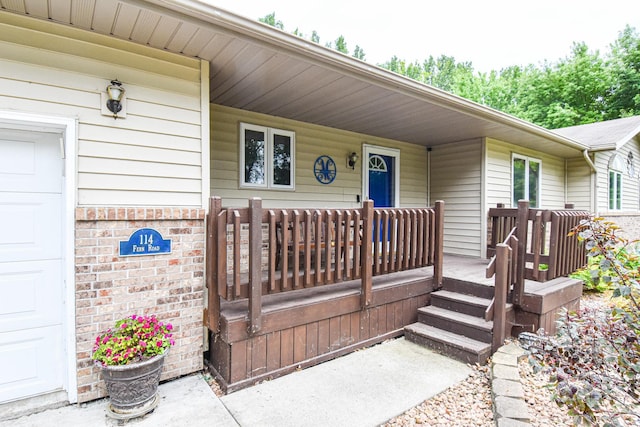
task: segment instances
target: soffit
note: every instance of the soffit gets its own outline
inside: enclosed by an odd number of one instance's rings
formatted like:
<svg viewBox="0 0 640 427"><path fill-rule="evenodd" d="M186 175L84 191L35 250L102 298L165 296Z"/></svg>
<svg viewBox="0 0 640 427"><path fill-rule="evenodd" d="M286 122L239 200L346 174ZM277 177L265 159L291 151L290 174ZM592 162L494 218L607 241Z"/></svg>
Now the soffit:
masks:
<svg viewBox="0 0 640 427"><path fill-rule="evenodd" d="M0 6L7 11L44 19L184 55L204 59L210 63L210 102L218 104L360 133L430 146L483 137L498 139L563 157L576 157L584 147L572 140L526 122L419 83L208 4L192 0L151 0L147 1L89 0L0 0Z"/></svg>

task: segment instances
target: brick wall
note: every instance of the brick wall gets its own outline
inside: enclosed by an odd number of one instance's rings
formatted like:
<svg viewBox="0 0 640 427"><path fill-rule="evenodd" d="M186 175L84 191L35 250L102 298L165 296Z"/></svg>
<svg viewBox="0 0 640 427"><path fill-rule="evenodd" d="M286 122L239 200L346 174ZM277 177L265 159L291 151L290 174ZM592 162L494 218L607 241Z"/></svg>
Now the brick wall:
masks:
<svg viewBox="0 0 640 427"><path fill-rule="evenodd" d="M603 215L605 219L613 222L621 228L619 235L629 240L640 240L640 214L610 213Z"/></svg>
<svg viewBox="0 0 640 427"><path fill-rule="evenodd" d="M202 369L203 349L204 263L205 250L204 210L177 208L98 208L76 208L75 262L76 270L76 316L78 395L79 403L107 395L99 371L91 358L91 350L96 336L113 325L116 320L134 314L155 314L161 321L173 323L176 343L165 362L162 379L174 378ZM120 257L119 243L128 239L133 232L141 228L154 228L166 239L172 239L172 253L166 254Z"/></svg>

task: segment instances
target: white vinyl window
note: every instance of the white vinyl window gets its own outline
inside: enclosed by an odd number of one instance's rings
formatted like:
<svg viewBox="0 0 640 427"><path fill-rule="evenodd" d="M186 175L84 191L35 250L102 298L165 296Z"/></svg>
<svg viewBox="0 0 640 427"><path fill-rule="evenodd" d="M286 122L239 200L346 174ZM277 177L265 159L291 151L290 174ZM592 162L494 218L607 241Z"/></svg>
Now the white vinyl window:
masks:
<svg viewBox="0 0 640 427"><path fill-rule="evenodd" d="M527 157L514 154L512 157L512 196L513 194L512 206L517 206L519 200L528 200L531 208L540 208L541 172L541 161L537 159Z"/></svg>
<svg viewBox="0 0 640 427"><path fill-rule="evenodd" d="M295 132L249 124L241 122L240 127L240 188L249 188L294 189L295 153Z"/></svg>
<svg viewBox="0 0 640 427"><path fill-rule="evenodd" d="M614 154L609 161L609 180L608 184L609 196L609 210L622 210L622 180L623 172L626 166L620 155Z"/></svg>

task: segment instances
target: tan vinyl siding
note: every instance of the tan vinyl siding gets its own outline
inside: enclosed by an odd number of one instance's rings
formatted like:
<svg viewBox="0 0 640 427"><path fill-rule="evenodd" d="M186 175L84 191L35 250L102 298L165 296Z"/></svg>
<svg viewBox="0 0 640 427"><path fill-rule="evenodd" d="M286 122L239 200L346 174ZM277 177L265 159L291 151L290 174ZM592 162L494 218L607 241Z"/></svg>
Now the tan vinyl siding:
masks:
<svg viewBox="0 0 640 427"><path fill-rule="evenodd" d="M202 206L202 125L207 116L201 113L201 62L197 60L51 23L0 13L0 31L3 35L0 45L0 108L78 118L78 191L78 205ZM115 119L101 114L101 95L112 78L123 82L126 92L126 118Z"/></svg>
<svg viewBox="0 0 640 427"><path fill-rule="evenodd" d="M593 208L591 198L592 198L591 181L592 170L586 162L584 158L567 159L567 178L568 186L567 203L573 203L575 208L575 209L586 210L590 210Z"/></svg>
<svg viewBox="0 0 640 427"><path fill-rule="evenodd" d="M211 194L221 196L225 206L246 206L250 197L262 197L265 207L356 207L362 205L356 201L358 196L362 197L362 144L367 144L400 149L400 206L425 206L427 202L427 188L426 151L424 147L335 129L212 104L211 109ZM239 126L241 122L281 129L295 132L295 190L239 189ZM328 155L335 161L337 168L336 179L326 186L318 182L313 173L314 162L321 155ZM355 151L360 156L354 171L347 167L347 154Z"/></svg>
<svg viewBox="0 0 640 427"><path fill-rule="evenodd" d="M541 160L542 175L541 190L541 208L550 209L564 208L565 200L565 160L560 158L493 139L487 139L487 178L486 187L488 207L495 207L497 203L504 203L506 207L511 207L512 188L511 165L511 159L512 153Z"/></svg>
<svg viewBox="0 0 640 427"><path fill-rule="evenodd" d="M442 146L432 147L430 164L431 200L445 200L444 251L448 253L478 257L481 256L481 225L482 206L481 193L482 171L482 144L480 139Z"/></svg>
<svg viewBox="0 0 640 427"><path fill-rule="evenodd" d="M616 153L620 156L625 165L627 164L627 157L630 151L633 153L635 168L635 175L631 177L626 167L622 174L622 210L613 212L637 212L640 208L640 190L639 186L640 162L640 143L634 139L626 143L618 151L607 151L595 153L595 164L598 171L597 187L598 195L598 212L602 214L609 212L609 196L608 192L609 184L609 162L612 156Z"/></svg>

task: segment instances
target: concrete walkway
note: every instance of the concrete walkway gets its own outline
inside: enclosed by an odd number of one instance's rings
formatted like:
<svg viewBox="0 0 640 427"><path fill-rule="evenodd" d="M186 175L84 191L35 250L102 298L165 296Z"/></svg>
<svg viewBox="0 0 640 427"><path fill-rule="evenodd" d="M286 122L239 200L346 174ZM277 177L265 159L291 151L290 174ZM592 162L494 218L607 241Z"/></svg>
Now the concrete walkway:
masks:
<svg viewBox="0 0 640 427"><path fill-rule="evenodd" d="M329 426L369 427L378 425L465 379L472 371L467 365L438 354L400 338L270 381L218 398L214 394L200 375L194 375L163 384L159 387L160 403L154 412L140 419L130 421L125 425L140 426L240 426L244 427ZM87 404L73 405L0 423L0 427L47 426L113 426L119 423L106 417L105 399Z"/></svg>

